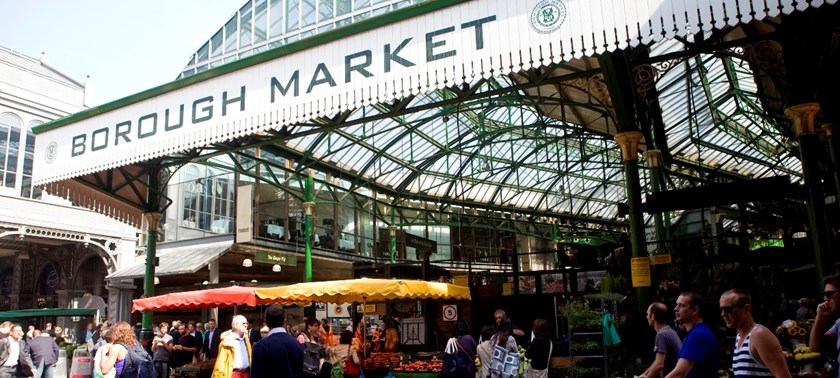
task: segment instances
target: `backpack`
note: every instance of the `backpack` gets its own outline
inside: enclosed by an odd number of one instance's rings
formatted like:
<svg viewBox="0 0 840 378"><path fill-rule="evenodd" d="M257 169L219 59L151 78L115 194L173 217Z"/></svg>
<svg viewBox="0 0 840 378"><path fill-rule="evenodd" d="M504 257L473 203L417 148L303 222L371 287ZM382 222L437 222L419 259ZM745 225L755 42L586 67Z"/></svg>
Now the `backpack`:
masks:
<svg viewBox="0 0 840 378"><path fill-rule="evenodd" d="M119 344L127 349L124 367L120 377L123 378L156 378L157 375L152 358L146 350L138 343L130 347L121 343Z"/></svg>
<svg viewBox="0 0 840 378"><path fill-rule="evenodd" d="M304 343L303 360L303 376L305 377L312 378L317 377L320 369L320 362L323 349L320 345L309 342Z"/></svg>

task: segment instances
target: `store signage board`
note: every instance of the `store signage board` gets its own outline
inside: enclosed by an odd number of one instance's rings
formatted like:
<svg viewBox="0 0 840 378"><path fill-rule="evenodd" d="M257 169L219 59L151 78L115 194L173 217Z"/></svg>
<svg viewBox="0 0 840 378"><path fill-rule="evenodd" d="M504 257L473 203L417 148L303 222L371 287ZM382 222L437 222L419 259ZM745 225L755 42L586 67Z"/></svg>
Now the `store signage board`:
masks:
<svg viewBox="0 0 840 378"><path fill-rule="evenodd" d="M505 0L462 1L442 0L423 3L295 42L167 84L32 129L36 134L34 184L40 185L149 160L288 126L297 125L321 117L329 117L372 104L385 103L442 89L589 56L677 37L688 37L700 32L794 12L838 0L828 0L810 3L780 0L778 6L766 6L766 0L740 0L740 11L728 1L689 2L681 0L547 0L522 2Z"/></svg>
<svg viewBox="0 0 840 378"><path fill-rule="evenodd" d="M656 265L671 264L672 262L672 255L670 254L660 254L656 255L651 255L650 258L650 262L652 265Z"/></svg>
<svg viewBox="0 0 840 378"><path fill-rule="evenodd" d="M288 266L297 266L297 256L293 255L272 252L262 251L256 251L254 261L262 263L272 264L276 264Z"/></svg>
<svg viewBox="0 0 840 378"><path fill-rule="evenodd" d="M252 199L253 185L249 184L244 185L240 185L237 190L236 202L235 237L236 243L245 243L253 241L253 225L252 216L253 212L252 203Z"/></svg>
<svg viewBox="0 0 840 378"><path fill-rule="evenodd" d="M455 275L453 278L453 284L456 285L468 287L469 285L469 275Z"/></svg>

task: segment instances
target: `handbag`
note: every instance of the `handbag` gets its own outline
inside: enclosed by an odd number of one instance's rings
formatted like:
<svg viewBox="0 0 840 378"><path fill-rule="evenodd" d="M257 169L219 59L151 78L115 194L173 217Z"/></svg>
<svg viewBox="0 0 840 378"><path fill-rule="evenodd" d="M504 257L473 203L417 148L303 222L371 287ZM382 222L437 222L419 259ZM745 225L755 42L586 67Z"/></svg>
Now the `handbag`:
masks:
<svg viewBox="0 0 840 378"><path fill-rule="evenodd" d="M443 364L441 374L444 377L462 377L466 376L468 369L468 365L472 360L471 356L461 347L456 338L449 338L443 357Z"/></svg>
<svg viewBox="0 0 840 378"><path fill-rule="evenodd" d="M349 345L348 348L348 352L345 361L344 374L349 375L358 375L362 372L359 366L353 362L352 356L352 352Z"/></svg>
<svg viewBox="0 0 840 378"><path fill-rule="evenodd" d="M548 367L550 366L551 356L553 349L553 342L549 341L549 347L550 345L548 356L548 360L546 365L546 369L534 369L529 362L524 374L525 378L548 378Z"/></svg>
<svg viewBox="0 0 840 378"><path fill-rule="evenodd" d="M499 345L495 337L491 339L494 346L493 355L490 362L490 370L492 378L518 378L519 374L520 356L518 351L510 351L504 346Z"/></svg>

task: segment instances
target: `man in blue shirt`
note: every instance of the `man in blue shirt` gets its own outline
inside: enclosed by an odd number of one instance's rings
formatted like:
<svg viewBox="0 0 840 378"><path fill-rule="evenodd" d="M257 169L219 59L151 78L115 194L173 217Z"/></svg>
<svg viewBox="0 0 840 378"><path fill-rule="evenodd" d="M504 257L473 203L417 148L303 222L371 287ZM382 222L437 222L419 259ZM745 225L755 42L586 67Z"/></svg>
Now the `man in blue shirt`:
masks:
<svg viewBox="0 0 840 378"><path fill-rule="evenodd" d="M689 291L681 293L677 300L675 310L676 319L686 328L687 334L678 355L678 361L675 367L666 378L717 378L717 370L718 360L716 339L710 328L703 322L701 311L705 303L703 297L695 292Z"/></svg>

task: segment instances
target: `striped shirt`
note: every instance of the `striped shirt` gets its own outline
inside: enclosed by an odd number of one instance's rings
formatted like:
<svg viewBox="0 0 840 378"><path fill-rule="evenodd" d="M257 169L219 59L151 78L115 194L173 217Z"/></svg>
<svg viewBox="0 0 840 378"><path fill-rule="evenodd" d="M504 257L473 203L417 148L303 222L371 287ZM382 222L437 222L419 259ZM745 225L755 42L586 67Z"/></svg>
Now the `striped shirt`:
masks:
<svg viewBox="0 0 840 378"><path fill-rule="evenodd" d="M740 336L736 336L736 347L733 354L733 372L735 377L746 377L761 376L772 377L770 370L764 365L756 361L750 353L750 337L753 331L758 327L763 327L762 325L756 324L747 335L742 345L738 347L740 340Z"/></svg>

